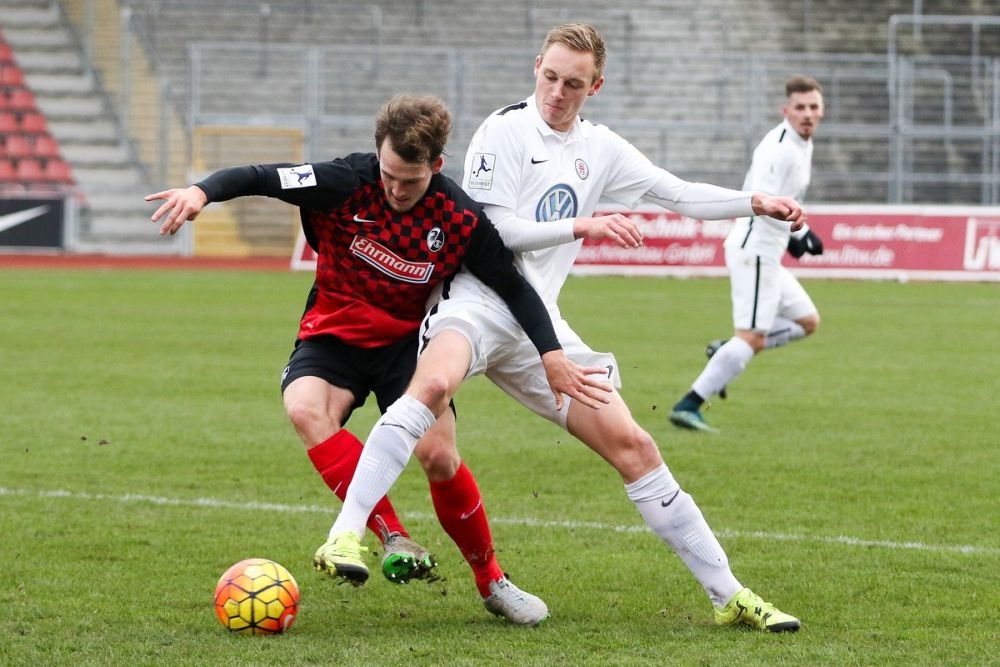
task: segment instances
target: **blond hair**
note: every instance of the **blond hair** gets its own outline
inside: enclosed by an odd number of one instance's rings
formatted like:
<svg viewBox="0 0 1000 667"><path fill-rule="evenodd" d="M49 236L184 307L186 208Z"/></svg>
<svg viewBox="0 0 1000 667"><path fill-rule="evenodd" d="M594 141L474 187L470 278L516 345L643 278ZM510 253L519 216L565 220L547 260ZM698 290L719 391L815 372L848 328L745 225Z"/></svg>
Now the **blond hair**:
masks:
<svg viewBox="0 0 1000 667"><path fill-rule="evenodd" d="M541 55L544 55L548 48L557 43L579 52L589 53L593 56L595 68L594 82L602 77L607 55L604 40L596 28L590 25L578 23L568 23L552 28L547 34L541 48Z"/></svg>

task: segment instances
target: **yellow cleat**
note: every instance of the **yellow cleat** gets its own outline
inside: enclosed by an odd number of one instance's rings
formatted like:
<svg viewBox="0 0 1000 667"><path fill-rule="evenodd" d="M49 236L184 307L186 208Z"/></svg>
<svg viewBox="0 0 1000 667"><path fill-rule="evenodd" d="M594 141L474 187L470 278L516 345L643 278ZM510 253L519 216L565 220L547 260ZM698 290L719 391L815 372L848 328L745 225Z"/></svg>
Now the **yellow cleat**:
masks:
<svg viewBox="0 0 1000 667"><path fill-rule="evenodd" d="M316 570L341 578L351 584L357 586L363 585L369 575L369 571L361 557L361 552L369 550L361 545L359 536L349 530L332 537L318 549L314 557L314 566Z"/></svg>
<svg viewBox="0 0 1000 667"><path fill-rule="evenodd" d="M772 604L764 600L747 588L743 588L722 608L716 608L714 613L716 624L722 626L734 626L745 625L757 630L773 632L794 632L800 628L800 621L796 618L780 611Z"/></svg>

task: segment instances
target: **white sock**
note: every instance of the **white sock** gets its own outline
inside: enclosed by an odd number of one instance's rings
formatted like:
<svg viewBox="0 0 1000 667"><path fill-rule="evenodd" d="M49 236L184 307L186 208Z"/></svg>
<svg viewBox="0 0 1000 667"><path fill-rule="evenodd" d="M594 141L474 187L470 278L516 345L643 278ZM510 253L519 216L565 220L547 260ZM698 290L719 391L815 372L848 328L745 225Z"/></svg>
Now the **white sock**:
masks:
<svg viewBox="0 0 1000 667"><path fill-rule="evenodd" d="M754 355L753 348L741 338L734 336L716 351L692 385L692 389L700 396L706 400L727 386L741 374Z"/></svg>
<svg viewBox="0 0 1000 667"><path fill-rule="evenodd" d="M415 398L405 394L392 404L375 424L365 444L354 476L348 488L342 509L330 530L329 537L350 530L363 537L366 523L377 502L387 494L404 469L419 439L431 426L435 420L433 413Z"/></svg>
<svg viewBox="0 0 1000 667"><path fill-rule="evenodd" d="M794 321L779 316L775 318L771 331L767 334L766 348L780 347L790 342L803 338L806 334L804 329L801 325Z"/></svg>
<svg viewBox="0 0 1000 667"><path fill-rule="evenodd" d="M627 494L651 529L674 550L703 587L714 606L723 607L742 587L729 568L728 559L726 555L691 496L681 489L664 463L638 480L625 486Z"/></svg>

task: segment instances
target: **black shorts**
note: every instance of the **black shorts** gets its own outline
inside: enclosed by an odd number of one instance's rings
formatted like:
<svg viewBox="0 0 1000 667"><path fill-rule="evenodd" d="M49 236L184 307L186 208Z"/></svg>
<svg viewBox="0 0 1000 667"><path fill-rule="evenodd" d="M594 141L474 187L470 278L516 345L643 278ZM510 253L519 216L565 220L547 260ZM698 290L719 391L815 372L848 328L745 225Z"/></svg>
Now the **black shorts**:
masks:
<svg viewBox="0 0 1000 667"><path fill-rule="evenodd" d="M292 381L301 377L318 377L335 386L351 391L355 400L350 412L363 406L370 392L375 394L380 412L384 411L403 394L414 372L417 356L418 336L414 334L390 346L371 348L363 348L347 344L333 336L320 336L297 341L281 379L282 393ZM345 425L350 416L349 412L342 420Z"/></svg>

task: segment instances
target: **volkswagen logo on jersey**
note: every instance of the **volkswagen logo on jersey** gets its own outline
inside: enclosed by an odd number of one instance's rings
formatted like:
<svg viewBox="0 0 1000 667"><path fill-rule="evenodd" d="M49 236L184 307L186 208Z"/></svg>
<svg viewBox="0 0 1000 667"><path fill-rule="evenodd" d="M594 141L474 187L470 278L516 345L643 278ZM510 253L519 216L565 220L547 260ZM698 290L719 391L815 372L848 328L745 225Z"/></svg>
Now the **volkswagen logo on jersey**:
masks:
<svg viewBox="0 0 1000 667"><path fill-rule="evenodd" d="M575 217L577 210L577 200L574 190L565 184L557 184L550 188L541 198L536 208L536 221L545 222Z"/></svg>
<svg viewBox="0 0 1000 667"><path fill-rule="evenodd" d="M437 252L444 246L444 233L439 227L434 227L428 233L426 239L428 249L432 252Z"/></svg>

